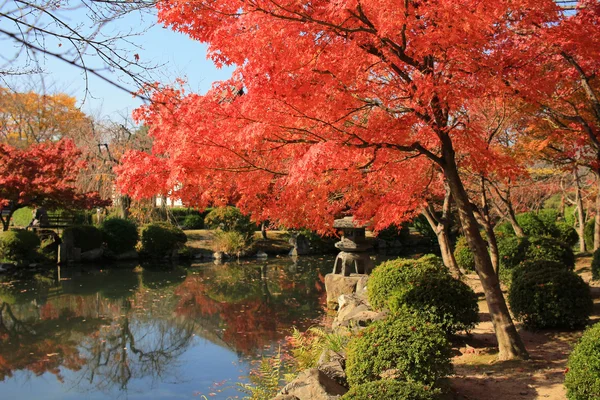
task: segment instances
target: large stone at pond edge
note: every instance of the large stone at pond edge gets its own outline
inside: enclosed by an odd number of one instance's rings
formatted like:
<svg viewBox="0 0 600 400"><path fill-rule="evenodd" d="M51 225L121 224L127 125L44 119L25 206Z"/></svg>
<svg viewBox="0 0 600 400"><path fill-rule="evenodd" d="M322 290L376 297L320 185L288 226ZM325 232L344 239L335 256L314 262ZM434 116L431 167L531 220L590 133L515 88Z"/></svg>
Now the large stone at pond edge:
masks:
<svg viewBox="0 0 600 400"><path fill-rule="evenodd" d="M300 400L334 400L338 399L347 392L347 389L339 384L324 373L316 368L312 368L301 372L296 379L287 385L280 391L279 395L291 395L295 396Z"/></svg>
<svg viewBox="0 0 600 400"><path fill-rule="evenodd" d="M291 395L279 395L275 397L271 400L299 400L298 397Z"/></svg>
<svg viewBox="0 0 600 400"><path fill-rule="evenodd" d="M344 387L348 387L347 378L345 371L345 355L333 351L326 348L322 353L317 363L317 368L329 377Z"/></svg>
<svg viewBox="0 0 600 400"><path fill-rule="evenodd" d="M352 274L348 277L338 274L330 274L325 275L325 284L327 295L327 306L331 309L338 309L338 298L344 294L351 294L356 293L363 296L368 279L368 275L356 274Z"/></svg>
<svg viewBox="0 0 600 400"><path fill-rule="evenodd" d="M347 295L345 294L339 297L339 303L340 307L336 316L332 324L332 328L335 330L341 327L352 329L358 329L366 327L372 322L385 318L387 312L381 311L373 311L367 302L365 297L354 294Z"/></svg>
<svg viewBox="0 0 600 400"><path fill-rule="evenodd" d="M80 259L81 261L86 262L92 262L101 260L104 252L104 248L96 248L98 249L93 249L85 252L81 252Z"/></svg>

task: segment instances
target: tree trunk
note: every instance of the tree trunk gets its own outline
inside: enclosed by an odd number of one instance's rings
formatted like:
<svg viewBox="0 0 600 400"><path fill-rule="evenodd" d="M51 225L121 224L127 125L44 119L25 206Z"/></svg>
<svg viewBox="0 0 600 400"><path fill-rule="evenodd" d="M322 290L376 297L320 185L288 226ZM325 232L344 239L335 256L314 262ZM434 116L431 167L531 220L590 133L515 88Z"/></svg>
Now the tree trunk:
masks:
<svg viewBox="0 0 600 400"><path fill-rule="evenodd" d="M512 227L517 237L522 237L526 236L524 231L517 221L516 216L514 210L511 205L508 209L508 217Z"/></svg>
<svg viewBox="0 0 600 400"><path fill-rule="evenodd" d="M576 189L576 196L577 220L577 228L576 230L579 237L579 244L580 252L586 252L585 233L585 217L584 213L583 202L581 194L581 188L579 176L576 169L574 172L575 177Z"/></svg>
<svg viewBox="0 0 600 400"><path fill-rule="evenodd" d="M131 201L128 195L122 195L120 199L120 214L121 218L128 219L129 215L129 210Z"/></svg>
<svg viewBox="0 0 600 400"><path fill-rule="evenodd" d="M444 264L449 270L453 277L458 278L463 275L462 274L454 256L450 242L448 231L449 231L449 224L446 222L439 223L428 209L426 208L421 212L426 218L433 231L436 235L442 258Z"/></svg>
<svg viewBox="0 0 600 400"><path fill-rule="evenodd" d="M499 260L500 260L498 248L497 241L493 228L490 224L486 222L483 226L488 240L488 246L490 258L495 272L498 276L499 270Z"/></svg>
<svg viewBox="0 0 600 400"><path fill-rule="evenodd" d="M503 360L512 359L525 359L529 357L524 345L514 325L500 287L498 278L494 270L486 244L480 233L473 209L459 175L450 139L446 135L443 139L443 156L441 163L445 177L448 183L458 210L462 227L469 246L474 255L476 272L480 278L499 347L499 359Z"/></svg>

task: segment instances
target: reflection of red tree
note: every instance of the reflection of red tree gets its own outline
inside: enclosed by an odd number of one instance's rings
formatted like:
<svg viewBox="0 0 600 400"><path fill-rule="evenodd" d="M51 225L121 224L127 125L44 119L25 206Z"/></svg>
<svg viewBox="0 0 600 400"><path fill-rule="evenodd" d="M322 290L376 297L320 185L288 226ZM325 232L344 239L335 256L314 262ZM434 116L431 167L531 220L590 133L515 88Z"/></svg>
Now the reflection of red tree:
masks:
<svg viewBox="0 0 600 400"><path fill-rule="evenodd" d="M176 293L179 297L176 313L188 318L203 319L213 323L211 329L224 329L220 338L243 354L251 354L262 348L280 340L284 339L294 325L303 327L302 321L295 321L289 306L286 302L271 301L269 296L259 295L231 303L217 301L209 296L211 285L198 276L188 276L184 282L177 288ZM277 282L279 287L284 290L298 289L298 284L291 283L283 276L278 276ZM287 303L296 300L288 299Z"/></svg>

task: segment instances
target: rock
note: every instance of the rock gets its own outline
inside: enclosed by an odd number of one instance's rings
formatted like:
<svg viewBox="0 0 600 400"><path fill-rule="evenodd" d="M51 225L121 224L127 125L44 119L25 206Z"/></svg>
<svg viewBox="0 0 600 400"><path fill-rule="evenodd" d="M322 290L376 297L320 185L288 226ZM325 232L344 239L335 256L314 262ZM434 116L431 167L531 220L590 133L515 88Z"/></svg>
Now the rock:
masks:
<svg viewBox="0 0 600 400"><path fill-rule="evenodd" d="M279 395L275 397L271 400L301 400L297 397L292 395Z"/></svg>
<svg viewBox="0 0 600 400"><path fill-rule="evenodd" d="M305 235L301 234L293 234L289 241L290 246L291 245L295 247L289 251L291 252L288 254L291 256L307 255L311 253L310 244L309 240Z"/></svg>
<svg viewBox="0 0 600 400"><path fill-rule="evenodd" d="M361 282L360 287L363 292L366 285L366 281L369 277L365 275L353 274L347 277L339 274L327 274L325 277L325 286L327 294L327 306L331 309L338 309L338 298L344 294L352 294L357 292L359 282Z"/></svg>
<svg viewBox="0 0 600 400"><path fill-rule="evenodd" d="M345 357L340 354L327 349L322 352L322 353L317 363L317 368L324 373L330 378L340 384L341 386L348 387L347 379L345 371Z"/></svg>
<svg viewBox="0 0 600 400"><path fill-rule="evenodd" d="M118 260L136 260L139 258L139 254L135 250L131 250L120 254L115 255L115 259Z"/></svg>
<svg viewBox="0 0 600 400"><path fill-rule="evenodd" d="M301 372L296 379L287 385L280 391L279 395L290 395L294 396L300 400L334 400L338 399L347 392L347 389L329 377L323 372L316 368L312 368Z"/></svg>
<svg viewBox="0 0 600 400"><path fill-rule="evenodd" d="M355 294L351 295L341 295L338 301L340 306L337 315L334 320L332 326L334 330L340 327L352 329L358 329L363 328L375 321L385 318L386 312L382 311L382 312L373 311L364 297Z"/></svg>
<svg viewBox="0 0 600 400"><path fill-rule="evenodd" d="M223 252L218 251L213 253L213 258L216 260L221 260L225 257L225 253Z"/></svg>
<svg viewBox="0 0 600 400"><path fill-rule="evenodd" d="M84 262L93 262L101 260L104 252L104 248L96 248L98 249L93 249L85 252L81 252L80 256L80 260Z"/></svg>
<svg viewBox="0 0 600 400"><path fill-rule="evenodd" d="M264 251L258 251L255 256L257 258L268 258L267 252L266 254Z"/></svg>

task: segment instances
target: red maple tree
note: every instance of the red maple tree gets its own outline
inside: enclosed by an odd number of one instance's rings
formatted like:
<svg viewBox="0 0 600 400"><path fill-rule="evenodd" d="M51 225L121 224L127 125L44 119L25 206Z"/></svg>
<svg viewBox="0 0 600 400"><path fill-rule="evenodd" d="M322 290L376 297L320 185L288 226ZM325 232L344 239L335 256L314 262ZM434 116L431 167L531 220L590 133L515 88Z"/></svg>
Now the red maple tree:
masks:
<svg viewBox="0 0 600 400"><path fill-rule="evenodd" d="M106 205L111 202L101 199L96 192L78 193L75 184L79 173L84 164L80 159L80 152L71 140L61 140L57 142L49 142L35 145L23 150L4 144L0 144L0 207L9 210L5 215L0 215L4 231L8 230L13 213L18 209L29 206L43 206L49 209L66 208L89 208Z"/></svg>
<svg viewBox="0 0 600 400"><path fill-rule="evenodd" d="M209 45L209 56L219 65L237 65L231 80L216 83L206 95L185 94L178 88L157 89L152 104L139 110L135 116L149 125L154 139L153 154L129 153L120 171L119 186L136 197L150 196L159 191L172 191L186 202L200 206L233 200L258 220L277 220L290 227L306 226L323 231L331 230L332 216L346 211L361 220L372 220L376 228L404 221L424 206L423 194L438 175L447 183L476 263L499 344L500 358L528 357L511 319L463 181L462 169L484 171L495 169L506 158L485 143L489 133L472 123L474 104L484 99L495 99L517 94L507 77L512 70L527 68L527 38L536 37L562 20L559 7L552 0L505 0L478 3L471 0L392 1L281 2L269 0L196 2L171 0L158 3L160 21Z"/></svg>

